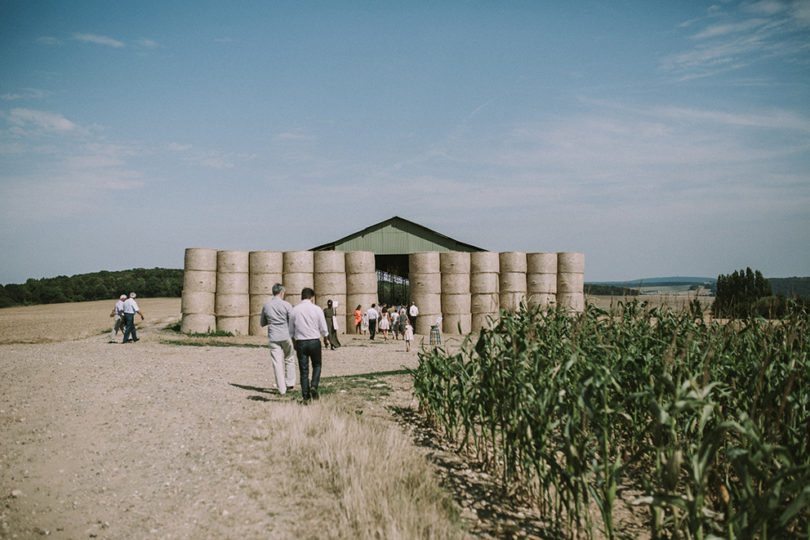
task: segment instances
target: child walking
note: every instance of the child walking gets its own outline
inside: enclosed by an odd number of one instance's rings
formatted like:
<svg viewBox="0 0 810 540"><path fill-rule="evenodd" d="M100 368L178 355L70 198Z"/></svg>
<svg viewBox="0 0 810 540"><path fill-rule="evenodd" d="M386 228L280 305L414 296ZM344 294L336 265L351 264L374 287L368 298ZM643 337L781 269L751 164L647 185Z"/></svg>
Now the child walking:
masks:
<svg viewBox="0 0 810 540"><path fill-rule="evenodd" d="M406 345L406 352L410 352L411 341L413 338L413 328L408 320L405 325L404 338Z"/></svg>

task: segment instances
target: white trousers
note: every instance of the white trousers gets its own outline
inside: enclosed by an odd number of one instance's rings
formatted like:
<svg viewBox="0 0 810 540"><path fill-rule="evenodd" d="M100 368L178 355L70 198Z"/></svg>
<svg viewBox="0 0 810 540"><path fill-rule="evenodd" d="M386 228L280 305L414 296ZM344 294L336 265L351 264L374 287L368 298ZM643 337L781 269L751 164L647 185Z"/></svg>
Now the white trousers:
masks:
<svg viewBox="0 0 810 540"><path fill-rule="evenodd" d="M269 348L272 361L276 384L280 394L285 394L288 387L295 385L296 377L296 355L292 343L292 339L282 341L269 341Z"/></svg>

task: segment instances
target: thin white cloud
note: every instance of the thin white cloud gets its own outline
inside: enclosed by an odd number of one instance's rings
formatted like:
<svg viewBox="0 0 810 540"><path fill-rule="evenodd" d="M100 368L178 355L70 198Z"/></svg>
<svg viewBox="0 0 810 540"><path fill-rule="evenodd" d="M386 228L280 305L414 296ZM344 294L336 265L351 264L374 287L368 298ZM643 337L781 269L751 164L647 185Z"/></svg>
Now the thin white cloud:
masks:
<svg viewBox="0 0 810 540"><path fill-rule="evenodd" d="M117 48L121 48L125 46L123 42L106 36L87 33L74 33L72 37L75 40L83 42L107 46Z"/></svg>
<svg viewBox="0 0 810 540"><path fill-rule="evenodd" d="M140 47L151 49L158 48L159 44L155 41L151 39L145 38L141 38L136 41L137 45L142 46Z"/></svg>
<svg viewBox="0 0 810 540"><path fill-rule="evenodd" d="M47 45L52 46L57 45L61 45L62 41L57 38L50 36L42 36L37 38L36 42L43 45Z"/></svg>
<svg viewBox="0 0 810 540"><path fill-rule="evenodd" d="M184 152L192 149L192 145L188 144L181 144L174 142L168 143L168 149L174 152Z"/></svg>
<svg viewBox="0 0 810 540"><path fill-rule="evenodd" d="M7 101L13 101L25 99L41 99L51 94L44 90L29 88L21 88L18 92L10 93L0 94L0 99Z"/></svg>
<svg viewBox="0 0 810 540"><path fill-rule="evenodd" d="M218 157L210 157L201 160L200 163L205 166L217 169L229 169L234 167L234 164L222 158Z"/></svg>
<svg viewBox="0 0 810 540"><path fill-rule="evenodd" d="M75 130L78 126L60 114L45 111L22 108L11 109L8 119L10 123L23 129L32 127L41 130L49 132L66 132Z"/></svg>
<svg viewBox="0 0 810 540"><path fill-rule="evenodd" d="M297 141L306 140L314 140L314 137L300 132L282 132L284 133L279 133L274 136L274 139L279 140Z"/></svg>

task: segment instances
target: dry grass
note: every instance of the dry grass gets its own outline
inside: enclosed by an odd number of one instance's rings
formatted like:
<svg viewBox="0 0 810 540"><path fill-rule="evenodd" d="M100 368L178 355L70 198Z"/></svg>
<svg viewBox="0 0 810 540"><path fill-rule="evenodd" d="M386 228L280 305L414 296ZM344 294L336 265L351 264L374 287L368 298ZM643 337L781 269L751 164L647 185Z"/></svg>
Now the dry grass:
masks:
<svg viewBox="0 0 810 540"><path fill-rule="evenodd" d="M296 531L307 536L322 538L462 538L467 536L461 528L457 512L449 495L441 488L431 467L425 458L399 429L376 419L367 420L341 408L339 402L326 398L307 407L287 404L273 409L271 417L264 421L268 427L255 430L253 434L253 450L257 459L249 461L245 471L247 478L261 478L268 467L290 471L284 490L292 501L310 508L311 520L307 523L308 531Z"/></svg>
<svg viewBox="0 0 810 540"><path fill-rule="evenodd" d="M587 295L586 301L593 304L597 307L606 311L611 312L618 306L619 302L628 303L637 300L640 302L646 302L653 307L668 307L677 311L688 310L690 302L696 298L695 293L673 293L673 294L626 296L615 296ZM704 311L710 310L711 305L714 300L714 296L697 296L698 300L700 301Z"/></svg>
<svg viewBox="0 0 810 540"><path fill-rule="evenodd" d="M0 344L19 343L45 343L88 338L111 330L112 320L109 316L115 303L115 299L107 301L101 301L14 307L0 309ZM146 319L145 323L167 325L180 319L180 298L137 298L139 306ZM135 318L140 322L140 317Z"/></svg>

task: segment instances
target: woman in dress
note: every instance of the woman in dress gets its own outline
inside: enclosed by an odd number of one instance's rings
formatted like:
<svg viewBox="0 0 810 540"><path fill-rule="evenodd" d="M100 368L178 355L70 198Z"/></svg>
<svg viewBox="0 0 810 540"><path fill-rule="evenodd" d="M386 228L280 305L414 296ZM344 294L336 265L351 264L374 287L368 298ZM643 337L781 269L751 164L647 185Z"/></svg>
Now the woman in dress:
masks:
<svg viewBox="0 0 810 540"><path fill-rule="evenodd" d="M383 334L385 340L387 341L388 330L390 329L390 322L389 315L385 305L381 311L379 321L378 323L380 332Z"/></svg>
<svg viewBox="0 0 810 540"><path fill-rule="evenodd" d="M340 346L337 333L338 328L336 324L337 320L337 311L333 306L333 302L330 298L327 302L327 306L324 310L324 315L326 320L329 337L330 349L334 350Z"/></svg>
<svg viewBox="0 0 810 540"><path fill-rule="evenodd" d="M354 312L355 333L360 335L361 331L361 326L363 317L361 309L361 305L358 305Z"/></svg>

